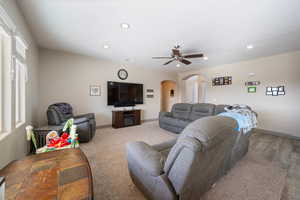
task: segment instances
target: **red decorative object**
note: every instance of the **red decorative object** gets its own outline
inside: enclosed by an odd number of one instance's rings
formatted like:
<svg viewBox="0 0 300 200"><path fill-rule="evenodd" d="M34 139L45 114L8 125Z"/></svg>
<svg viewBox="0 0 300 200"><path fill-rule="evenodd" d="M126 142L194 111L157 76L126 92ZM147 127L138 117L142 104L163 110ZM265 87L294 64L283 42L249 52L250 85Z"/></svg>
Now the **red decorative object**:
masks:
<svg viewBox="0 0 300 200"><path fill-rule="evenodd" d="M51 139L49 145L48 143L48 147L51 147L60 148L71 144L71 140L69 138L69 134L65 132L65 133L62 134L60 138L56 139Z"/></svg>

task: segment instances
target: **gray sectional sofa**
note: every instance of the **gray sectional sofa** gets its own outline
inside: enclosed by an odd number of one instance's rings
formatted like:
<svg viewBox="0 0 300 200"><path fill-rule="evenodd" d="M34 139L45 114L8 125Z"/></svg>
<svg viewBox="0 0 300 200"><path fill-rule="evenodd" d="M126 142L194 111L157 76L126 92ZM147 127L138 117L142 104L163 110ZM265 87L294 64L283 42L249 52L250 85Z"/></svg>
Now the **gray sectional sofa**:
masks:
<svg viewBox="0 0 300 200"><path fill-rule="evenodd" d="M203 117L206 117L216 115L222 112L224 112L224 108L228 105L217 105L205 103L194 104L182 103L178 103L173 105L171 112L160 112L159 115L159 126L164 129L165 129L174 133L179 133L189 124L194 121Z"/></svg>
<svg viewBox="0 0 300 200"><path fill-rule="evenodd" d="M182 131L177 140L176 139L156 145L151 146L143 142L132 142L127 145L127 154L128 166L131 178L135 184L144 194L149 200L199 200L202 194L204 193L239 160L247 153L248 149L250 133L246 134L236 131L237 123L234 119L228 117L218 116L211 116L199 119L192 122ZM214 106L209 104L205 106L201 104L201 112L195 113L199 105L193 108L187 104L178 104L172 111L174 119L182 121L193 120L192 116L200 117L215 114L216 111ZM190 115L192 109L194 113ZM181 128L176 129L176 131L180 130Z"/></svg>

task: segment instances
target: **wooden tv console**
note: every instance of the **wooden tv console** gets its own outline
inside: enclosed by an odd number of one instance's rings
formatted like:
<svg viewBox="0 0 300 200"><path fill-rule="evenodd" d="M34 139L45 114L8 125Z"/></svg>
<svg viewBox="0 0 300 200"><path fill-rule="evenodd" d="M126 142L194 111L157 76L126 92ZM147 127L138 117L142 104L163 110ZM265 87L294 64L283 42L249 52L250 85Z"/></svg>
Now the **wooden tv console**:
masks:
<svg viewBox="0 0 300 200"><path fill-rule="evenodd" d="M135 110L130 110L116 111L112 111L112 127L115 128L119 128L131 126L140 125L141 123L141 110L137 110L139 109Z"/></svg>

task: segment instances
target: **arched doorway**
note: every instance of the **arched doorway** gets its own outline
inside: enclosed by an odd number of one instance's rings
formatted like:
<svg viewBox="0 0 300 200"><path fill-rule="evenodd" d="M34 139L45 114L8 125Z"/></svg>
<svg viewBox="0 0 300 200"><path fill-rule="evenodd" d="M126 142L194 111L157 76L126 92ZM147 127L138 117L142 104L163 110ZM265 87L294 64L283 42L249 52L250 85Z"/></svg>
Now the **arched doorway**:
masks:
<svg viewBox="0 0 300 200"><path fill-rule="evenodd" d="M187 76L182 79L183 83L181 88L183 92L182 95L182 102L189 103L205 103L206 99L206 89L208 81L208 78L201 74L192 74Z"/></svg>
<svg viewBox="0 0 300 200"><path fill-rule="evenodd" d="M163 112L167 112L171 111L172 106L177 102L177 85L175 81L167 80L165 80L161 82L161 109L159 109Z"/></svg>

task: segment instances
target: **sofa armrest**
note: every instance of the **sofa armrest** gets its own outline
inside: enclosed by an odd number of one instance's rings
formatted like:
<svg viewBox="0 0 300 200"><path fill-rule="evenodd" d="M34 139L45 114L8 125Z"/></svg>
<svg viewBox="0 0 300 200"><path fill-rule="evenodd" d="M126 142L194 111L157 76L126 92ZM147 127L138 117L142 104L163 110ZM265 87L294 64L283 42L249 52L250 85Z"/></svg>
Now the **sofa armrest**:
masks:
<svg viewBox="0 0 300 200"><path fill-rule="evenodd" d="M80 117L82 118L74 118L74 122L75 126L77 124L85 123L89 121L89 119L85 117Z"/></svg>
<svg viewBox="0 0 300 200"><path fill-rule="evenodd" d="M74 116L74 118L80 118L85 117L89 119L95 119L95 114L93 113L86 113L88 114L83 114Z"/></svg>
<svg viewBox="0 0 300 200"><path fill-rule="evenodd" d="M177 140L177 138L173 139L172 139L165 142L153 145L151 147L160 152L163 151L170 149L173 147Z"/></svg>
<svg viewBox="0 0 300 200"><path fill-rule="evenodd" d="M164 117L172 117L172 113L170 112L159 112L159 118Z"/></svg>
<svg viewBox="0 0 300 200"><path fill-rule="evenodd" d="M157 177L155 176L160 176L163 172L163 168L164 162L163 157L161 153L157 151L149 145L143 142L132 142L127 144L127 157L128 163L129 165L138 166L143 169L151 175Z"/></svg>

